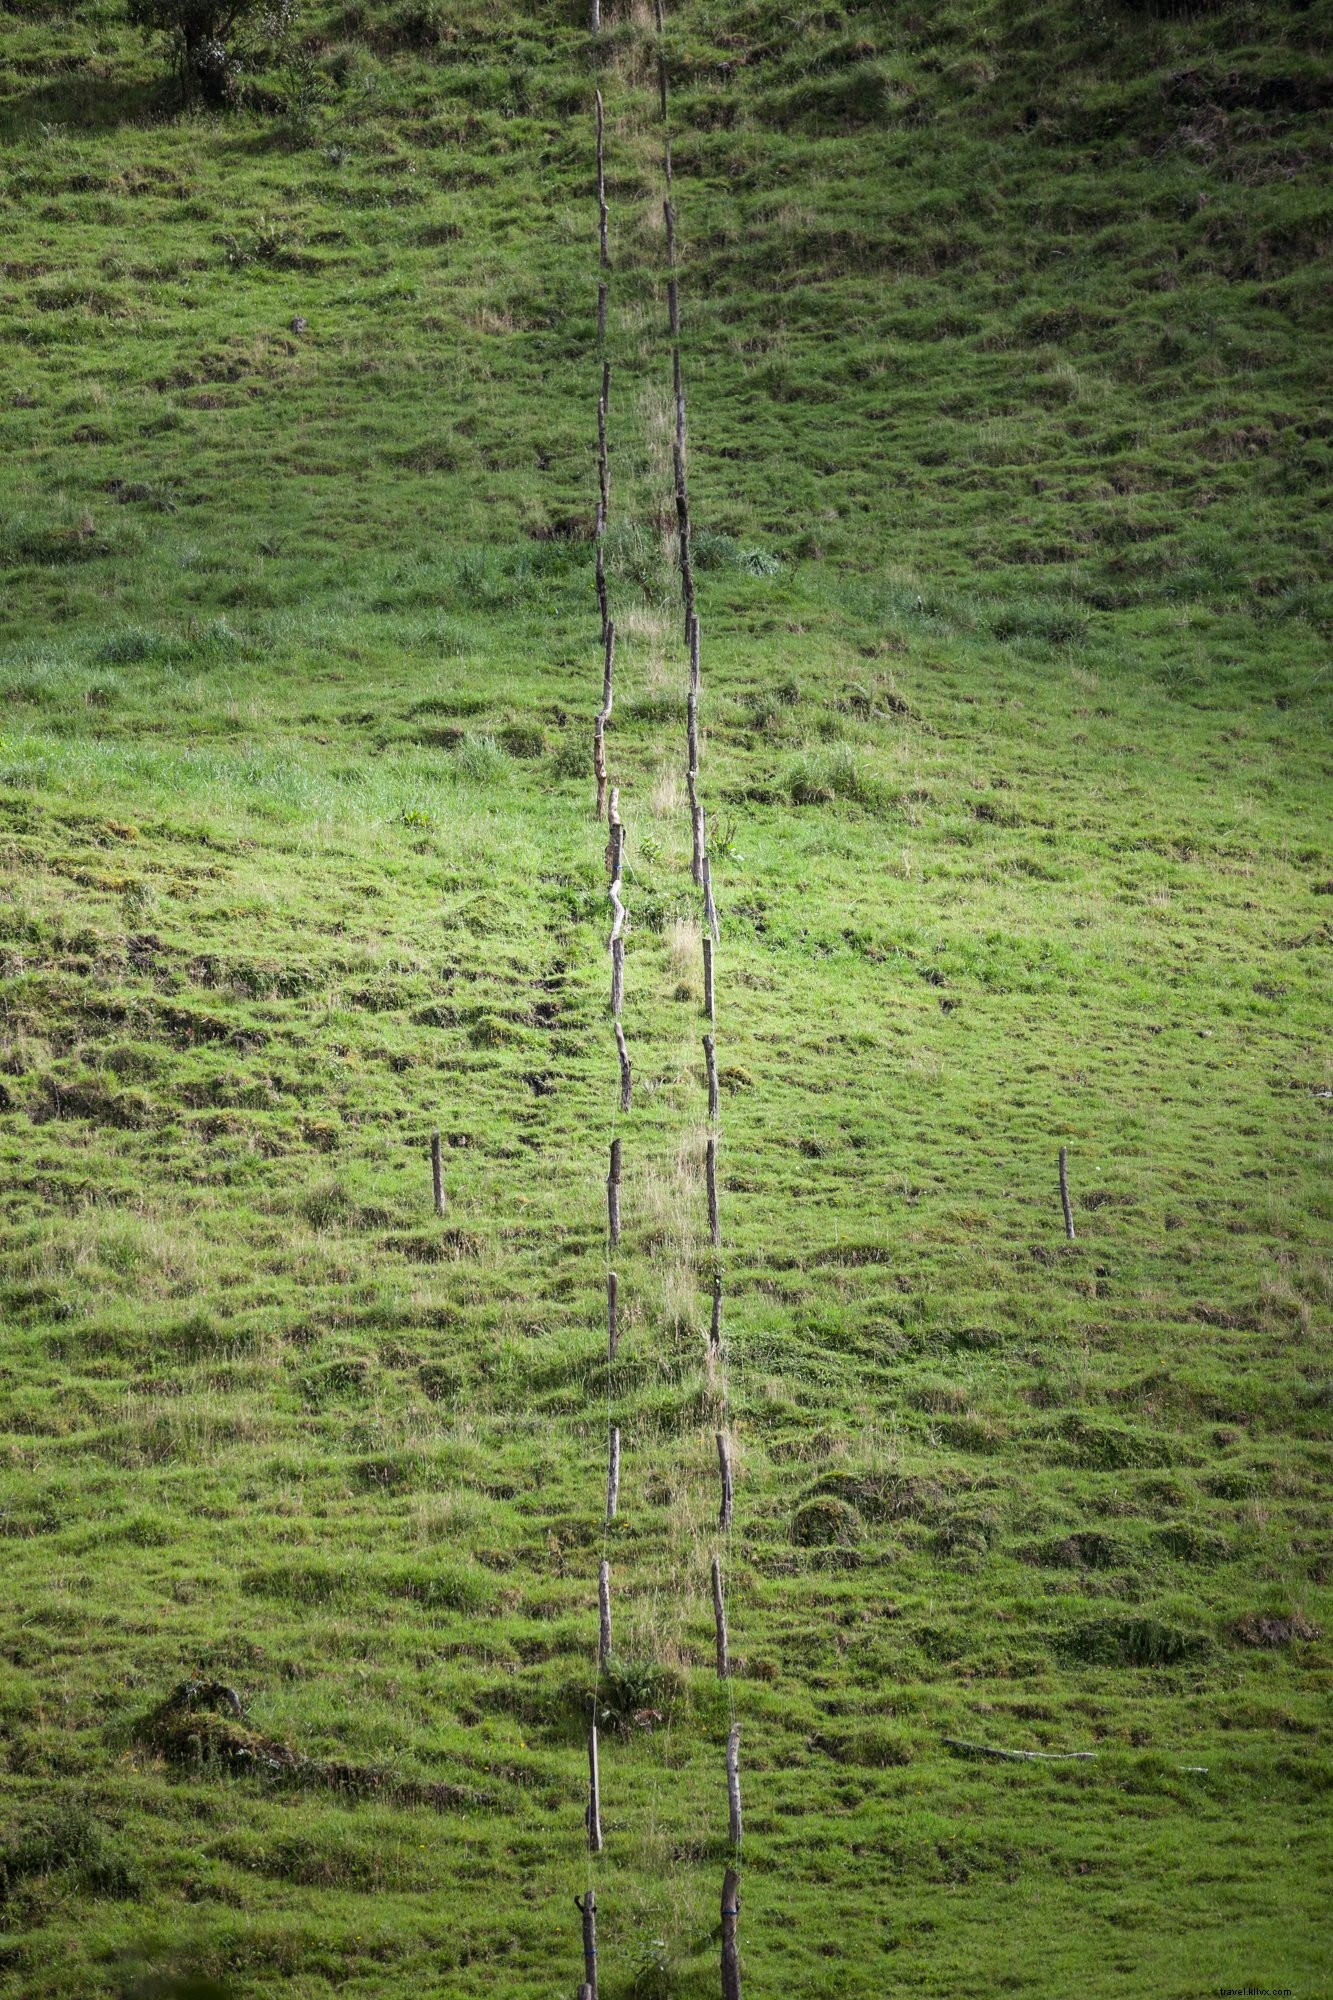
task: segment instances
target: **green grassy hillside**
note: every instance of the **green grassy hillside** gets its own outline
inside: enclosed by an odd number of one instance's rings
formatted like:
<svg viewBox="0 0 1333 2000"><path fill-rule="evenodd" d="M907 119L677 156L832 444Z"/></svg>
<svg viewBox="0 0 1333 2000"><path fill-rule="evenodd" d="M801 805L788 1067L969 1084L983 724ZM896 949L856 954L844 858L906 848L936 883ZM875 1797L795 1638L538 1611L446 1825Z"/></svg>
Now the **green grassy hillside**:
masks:
<svg viewBox="0 0 1333 2000"><path fill-rule="evenodd" d="M1328 953L1332 941L1328 6L684 4L668 25L719 955L728 1372L709 1367L700 934L684 801L685 673L670 547L670 400L652 9L611 2L599 44L567 0L306 9L301 43L257 66L240 109L181 111L117 9L10 0L0 16L0 1205L0 1503L8 1605L0 1629L0 1991L55 1996L570 1996L582 1965L573 1894L596 1881L604 2000L685 2000L715 1992L731 1704L743 1727L745 1993L810 1999L1328 1990L1330 1247ZM612 248L612 602L621 637L610 751L627 825L632 1114L615 1124L604 857L587 758L601 677L590 533L596 494L592 89L607 98ZM606 1852L590 1867L582 1818L608 1411L624 1432L614 1670L601 1681ZM730 1691L713 1677L709 1586L723 1389L738 1449ZM625 1141L622 1349L605 1368L603 1178L612 1129ZM245 1718L163 1707L187 1677L235 1686ZM969 1757L957 1742L1098 1756L1043 1765ZM443 1132L448 1214L432 1213L428 1143ZM1078 1236L1066 1243L1055 1181L1067 1145Z"/></svg>

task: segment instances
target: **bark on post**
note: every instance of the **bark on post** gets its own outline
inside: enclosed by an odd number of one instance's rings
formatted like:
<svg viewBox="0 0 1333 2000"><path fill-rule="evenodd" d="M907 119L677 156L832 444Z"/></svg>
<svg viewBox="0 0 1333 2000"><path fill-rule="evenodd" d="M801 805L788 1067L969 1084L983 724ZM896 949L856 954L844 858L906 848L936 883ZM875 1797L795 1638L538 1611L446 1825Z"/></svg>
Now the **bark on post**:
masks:
<svg viewBox="0 0 1333 2000"><path fill-rule="evenodd" d="M719 1555L713 1555L711 1569L712 1596L714 1609L717 1671L720 1680L729 1676L729 1641L722 1582L721 1561Z"/></svg>
<svg viewBox="0 0 1333 2000"><path fill-rule="evenodd" d="M612 1633L609 1562L602 1560L599 1570L599 1666L605 1667L612 1654Z"/></svg>
<svg viewBox="0 0 1333 2000"><path fill-rule="evenodd" d="M431 1155L434 1213L442 1218L445 1212L441 1133L436 1129L432 1134L431 1143Z"/></svg>
<svg viewBox="0 0 1333 2000"><path fill-rule="evenodd" d="M708 1118L711 1123L717 1123L719 1116L719 1090L714 1037L710 1033L703 1036L703 1047L707 1076L708 1098Z"/></svg>
<svg viewBox="0 0 1333 2000"><path fill-rule="evenodd" d="M614 1025L620 1069L620 1110L627 1114L632 1108L632 1071L623 1030L618 1019ZM620 947L619 960L621 971L621 996L623 1001L623 943L616 941ZM615 970L615 957L613 953L613 979Z"/></svg>
<svg viewBox="0 0 1333 2000"><path fill-rule="evenodd" d="M703 942L704 986L704 1002L705 1012L711 1023L715 1021L714 950L713 939L708 935L704 935Z"/></svg>
<svg viewBox="0 0 1333 2000"><path fill-rule="evenodd" d="M715 1136L709 1136L706 1148L706 1176L710 1237L713 1247L717 1248L721 1246L717 1174L717 1141Z"/></svg>
<svg viewBox="0 0 1333 2000"><path fill-rule="evenodd" d="M732 1845L737 1848L741 1845L742 1829L739 1765L739 1747L741 1728L740 1723L733 1723L729 1733L726 1754L726 1765L729 1811L729 1837Z"/></svg>
<svg viewBox="0 0 1333 2000"><path fill-rule="evenodd" d="M741 2000L741 1990L737 1933L739 1913L739 1880L736 1869L729 1867L725 1870L721 1904L721 1982L722 2000Z"/></svg>
<svg viewBox="0 0 1333 2000"><path fill-rule="evenodd" d="M608 1223L611 1245L618 1245L620 1237L621 1141L617 1138L611 1141L609 1168L607 1185Z"/></svg>
<svg viewBox="0 0 1333 2000"><path fill-rule="evenodd" d="M609 1427L609 1440L606 1508L606 1522L609 1526L617 1516L621 1457L621 1443L619 1426L612 1423Z"/></svg>
<svg viewBox="0 0 1333 2000"><path fill-rule="evenodd" d="M585 1896L581 1898L575 1894L574 1902L581 1915L585 1978L581 1991L590 1996L590 2000L598 2000L598 1965L595 1892L590 1886Z"/></svg>
<svg viewBox="0 0 1333 2000"><path fill-rule="evenodd" d="M588 1837L590 1850L599 1854L603 1848L603 1838L600 1814L600 1789L597 1728L595 1722L590 1726L588 1742L589 1774L589 1798L587 1812Z"/></svg>
<svg viewBox="0 0 1333 2000"><path fill-rule="evenodd" d="M721 1484L721 1495L719 1515L719 1528L725 1532L731 1528L733 1513L733 1480L729 1446L725 1433L717 1432L716 1438Z"/></svg>
<svg viewBox="0 0 1333 2000"><path fill-rule="evenodd" d="M608 1339L608 1362L615 1362L619 1341L618 1300L618 1274L614 1271L607 1272Z"/></svg>
<svg viewBox="0 0 1333 2000"><path fill-rule="evenodd" d="M710 1347L716 1353L721 1351L723 1284L721 1274L715 1272L712 1283L712 1308L710 1328Z"/></svg>
<svg viewBox="0 0 1333 2000"><path fill-rule="evenodd" d="M1068 1183L1067 1158L1067 1147L1061 1146L1059 1150L1059 1186L1067 1240L1075 1241L1075 1229Z"/></svg>

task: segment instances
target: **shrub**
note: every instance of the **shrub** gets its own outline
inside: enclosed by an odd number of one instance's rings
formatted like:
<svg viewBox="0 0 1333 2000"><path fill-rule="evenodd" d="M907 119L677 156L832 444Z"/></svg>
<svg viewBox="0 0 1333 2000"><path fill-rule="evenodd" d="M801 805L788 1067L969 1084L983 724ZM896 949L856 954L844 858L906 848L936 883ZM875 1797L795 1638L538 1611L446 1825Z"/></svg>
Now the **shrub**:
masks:
<svg viewBox="0 0 1333 2000"><path fill-rule="evenodd" d="M185 96L219 106L237 101L245 71L256 64L260 50L245 30L254 23L267 41L286 43L296 11L296 0L129 0L128 19L150 38L164 45Z"/></svg>

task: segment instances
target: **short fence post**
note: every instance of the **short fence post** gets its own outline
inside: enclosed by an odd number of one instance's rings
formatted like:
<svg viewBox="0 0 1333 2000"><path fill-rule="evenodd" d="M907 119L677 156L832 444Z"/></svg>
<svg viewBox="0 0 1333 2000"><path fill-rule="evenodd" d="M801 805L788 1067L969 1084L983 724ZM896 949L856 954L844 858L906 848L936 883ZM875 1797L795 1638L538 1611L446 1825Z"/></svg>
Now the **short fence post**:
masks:
<svg viewBox="0 0 1333 2000"><path fill-rule="evenodd" d="M1075 1241L1075 1230L1068 1184L1067 1157L1067 1147L1061 1146L1059 1150L1059 1186L1067 1240Z"/></svg>
<svg viewBox="0 0 1333 2000"><path fill-rule="evenodd" d="M612 1633L609 1562L602 1560L599 1569L599 1665L605 1667L612 1654Z"/></svg>
<svg viewBox="0 0 1333 2000"><path fill-rule="evenodd" d="M729 1867L725 1870L721 1904L721 1970L722 2000L741 2000L741 1991L737 1934L739 1911L739 1880L736 1869Z"/></svg>
<svg viewBox="0 0 1333 2000"><path fill-rule="evenodd" d="M726 1752L726 1766L729 1809L729 1838L734 1848L741 1845L742 1826L739 1769L739 1747L741 1727L738 1721L732 1725L729 1733Z"/></svg>
<svg viewBox="0 0 1333 2000"><path fill-rule="evenodd" d="M431 1144L431 1156L434 1208L435 1215L443 1217L445 1210L441 1133L437 1130L432 1133Z"/></svg>
<svg viewBox="0 0 1333 2000"><path fill-rule="evenodd" d="M606 1510L606 1522L609 1526L617 1516L621 1453L620 1426L611 1423L609 1427L609 1441Z"/></svg>
<svg viewBox="0 0 1333 2000"><path fill-rule="evenodd" d="M721 1483L721 1495L719 1515L719 1528L725 1532L731 1528L733 1511L733 1482L729 1446L725 1433L717 1432L716 1437Z"/></svg>
<svg viewBox="0 0 1333 2000"><path fill-rule="evenodd" d="M618 1245L620 1237L621 1141L617 1138L612 1141L610 1147L610 1161L607 1185L608 1223L611 1244Z"/></svg>
<svg viewBox="0 0 1333 2000"><path fill-rule="evenodd" d="M729 1645L723 1588L720 1556L715 1554L712 1559L711 1572L712 1592L715 1620L717 1674L720 1679L728 1678L729 1672Z"/></svg>

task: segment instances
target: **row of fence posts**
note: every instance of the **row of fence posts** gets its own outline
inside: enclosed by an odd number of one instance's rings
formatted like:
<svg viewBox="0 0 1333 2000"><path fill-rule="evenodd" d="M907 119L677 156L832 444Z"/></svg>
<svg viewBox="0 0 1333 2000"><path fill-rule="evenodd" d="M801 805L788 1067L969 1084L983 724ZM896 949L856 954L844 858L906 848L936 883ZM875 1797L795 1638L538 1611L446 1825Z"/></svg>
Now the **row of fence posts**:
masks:
<svg viewBox="0 0 1333 2000"><path fill-rule="evenodd" d="M677 231L673 195L663 0L656 0L659 109L662 123L669 324L675 418L673 452L678 564L688 659L686 775L690 817L692 879L702 893L704 1008L710 1027L702 1042L708 1099L705 1172L709 1236L714 1258L709 1343L710 1367L720 1382L724 1420L716 1435L720 1491L718 1531L729 1551L734 1509L734 1475L728 1426L730 1405L723 1340L723 1276L717 1261L722 1242L718 1184L720 1113L716 1044L716 949L720 942L720 925L713 895L705 811L700 798L701 643L691 555L685 387L681 356ZM595 93L598 272L596 337L601 379L597 407L598 493L594 535L595 585L600 619L603 669L601 703L594 718L592 754L596 818L606 818L610 916L611 1016L619 1069L618 1111L627 1115L632 1109L633 1073L623 1026L625 943L629 920L623 897L626 832L607 761L606 736L613 710L616 633L609 606L604 553L610 506L610 421L612 370L605 352L611 261L606 175L606 114L601 89ZM588 1734L587 1846L590 1858L604 1849L597 1721L601 1678L613 1655L613 1611L608 1538L620 1504L621 1433L614 1419L612 1376L620 1338L620 1283L610 1258L621 1237L622 1140L617 1134L610 1142L606 1187L607 1409L608 1447L603 1549L598 1571L597 1671ZM729 1863L724 1873L721 1903L721 1975L723 2000L740 2000L738 1870ZM581 1919L584 1973L579 2000L598 2000L597 1906L590 1861L587 1889L575 1900ZM729 1836L735 1862L739 1862L742 1828L738 1721L732 1696L725 1757ZM717 1675L732 1690L723 1547L710 1557ZM591 0L591 33L601 32L600 0Z"/></svg>

